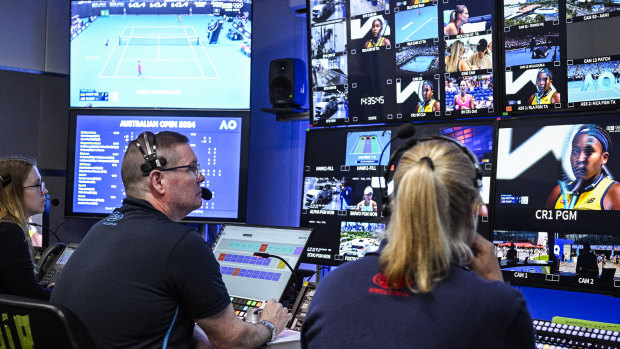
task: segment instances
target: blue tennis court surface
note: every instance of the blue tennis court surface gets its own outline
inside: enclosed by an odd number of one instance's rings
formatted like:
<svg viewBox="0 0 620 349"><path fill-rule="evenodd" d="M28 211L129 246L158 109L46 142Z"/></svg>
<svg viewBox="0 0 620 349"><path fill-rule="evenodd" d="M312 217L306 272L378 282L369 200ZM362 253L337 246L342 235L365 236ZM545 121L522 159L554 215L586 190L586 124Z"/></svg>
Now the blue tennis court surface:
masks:
<svg viewBox="0 0 620 349"><path fill-rule="evenodd" d="M567 85L568 85L568 103L586 101L605 100L609 100L620 99L620 89L617 84L609 89L598 90L594 91L592 90L582 91L583 81L569 81Z"/></svg>
<svg viewBox="0 0 620 349"><path fill-rule="evenodd" d="M398 12L395 15L395 32L396 42L398 43L428 39L438 37L437 26L438 17L437 12L437 6L428 6L426 7Z"/></svg>
<svg viewBox="0 0 620 349"><path fill-rule="evenodd" d="M433 56L417 56L412 59L401 67L400 69L415 72L425 72L429 70L429 67L435 57Z"/></svg>
<svg viewBox="0 0 620 349"><path fill-rule="evenodd" d="M529 47L510 51L506 51L506 66L514 66L532 64L556 61L560 61L560 50L559 46L551 46L547 53L545 57L537 58L533 58L533 53L531 52Z"/></svg>
<svg viewBox="0 0 620 349"><path fill-rule="evenodd" d="M250 59L241 51L242 40L231 40L226 35L233 23L225 22L220 32L218 44L208 45L206 28L211 21L219 18L208 15L185 16L179 24L177 15L163 15L155 16L145 15L141 16L120 16L100 17L71 42L71 106L118 107L209 108L224 109L249 108ZM85 89L109 93L109 101L80 102L77 90ZM250 22L245 27L250 29Z"/></svg>
<svg viewBox="0 0 620 349"><path fill-rule="evenodd" d="M352 132L347 135L347 151L345 164L350 166L369 165L378 165L383 148L390 138L390 132L378 131L371 131L367 132ZM383 166L387 164L389 156L384 156L381 160Z"/></svg>

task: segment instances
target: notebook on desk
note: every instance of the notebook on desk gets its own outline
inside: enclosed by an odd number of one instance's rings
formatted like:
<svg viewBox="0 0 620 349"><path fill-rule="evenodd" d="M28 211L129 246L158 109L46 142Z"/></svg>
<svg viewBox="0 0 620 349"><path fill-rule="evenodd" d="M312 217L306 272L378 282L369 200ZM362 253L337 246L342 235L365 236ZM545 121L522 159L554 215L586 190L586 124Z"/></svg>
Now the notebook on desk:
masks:
<svg viewBox="0 0 620 349"><path fill-rule="evenodd" d="M292 275L289 269L283 261L274 257L256 257L254 253L265 253L283 258L294 270L298 267L300 259L312 232L312 228L300 228L229 224L223 226L218 237L213 245L213 252L220 265L220 270L237 316L244 317L248 308L259 307L266 301L273 298L279 301L282 297Z"/></svg>

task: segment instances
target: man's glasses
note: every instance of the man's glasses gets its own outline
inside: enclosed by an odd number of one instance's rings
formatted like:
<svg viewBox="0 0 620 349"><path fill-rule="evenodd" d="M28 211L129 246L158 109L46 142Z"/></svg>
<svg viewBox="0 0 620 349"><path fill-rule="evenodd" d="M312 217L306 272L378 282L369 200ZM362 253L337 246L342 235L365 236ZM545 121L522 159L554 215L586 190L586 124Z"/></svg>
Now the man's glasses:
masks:
<svg viewBox="0 0 620 349"><path fill-rule="evenodd" d="M180 169L188 169L188 172L192 172L196 177L197 178L199 178L201 174L200 167L199 163L192 163L194 164L179 166L169 168L159 169L159 171L170 171Z"/></svg>
<svg viewBox="0 0 620 349"><path fill-rule="evenodd" d="M41 182L40 184L36 184L22 187L25 188L34 188L39 189L42 194L45 190L45 182Z"/></svg>

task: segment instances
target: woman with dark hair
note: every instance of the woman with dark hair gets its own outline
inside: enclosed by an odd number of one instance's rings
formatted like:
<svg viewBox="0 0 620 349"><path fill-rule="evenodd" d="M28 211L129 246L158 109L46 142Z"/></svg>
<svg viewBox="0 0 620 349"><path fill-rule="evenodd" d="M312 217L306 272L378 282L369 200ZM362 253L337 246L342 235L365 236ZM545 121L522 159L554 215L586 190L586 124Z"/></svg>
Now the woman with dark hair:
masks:
<svg viewBox="0 0 620 349"><path fill-rule="evenodd" d="M378 47L391 44L390 40L384 36L385 29L384 27L384 23L380 18L375 18L372 23L372 25L370 33L370 37L366 43L363 48L371 48Z"/></svg>
<svg viewBox="0 0 620 349"><path fill-rule="evenodd" d="M467 23L469 17L468 8L464 5L457 5L456 10L451 13L449 22L444 28L444 35L451 35L464 34L462 27L463 24Z"/></svg>
<svg viewBox="0 0 620 349"><path fill-rule="evenodd" d="M534 348L534 333L530 316L521 293L504 283L492 243L476 233L479 212L481 179L476 157L463 146L452 140L439 137L419 142L403 153L396 167L393 197L389 204L392 212L386 230L387 239L382 242L378 251L366 254L362 259L344 264L327 275L319 284L302 327L301 339L303 348L453 348Z"/></svg>
<svg viewBox="0 0 620 349"><path fill-rule="evenodd" d="M36 280L33 259L33 249L28 230L28 217L44 212L47 191L34 161L23 157L13 157L11 158L0 158L0 293L45 300L50 300L51 289L42 287Z"/></svg>

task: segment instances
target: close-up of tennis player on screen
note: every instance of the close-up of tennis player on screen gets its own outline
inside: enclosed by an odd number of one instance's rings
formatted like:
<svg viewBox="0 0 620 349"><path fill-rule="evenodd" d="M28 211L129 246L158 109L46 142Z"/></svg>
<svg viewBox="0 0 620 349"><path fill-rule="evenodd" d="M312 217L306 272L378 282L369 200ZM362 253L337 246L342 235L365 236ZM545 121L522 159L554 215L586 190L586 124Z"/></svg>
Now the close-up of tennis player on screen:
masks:
<svg viewBox="0 0 620 349"><path fill-rule="evenodd" d="M609 133L604 129L595 125L584 125L575 133L570 144L570 153L564 152L563 157L570 156L570 166L572 170L572 177L565 171L558 181L558 185L554 188L547 200L547 207L558 209L591 210L620 210L620 183L614 180L606 165L610 157L612 144Z"/></svg>

